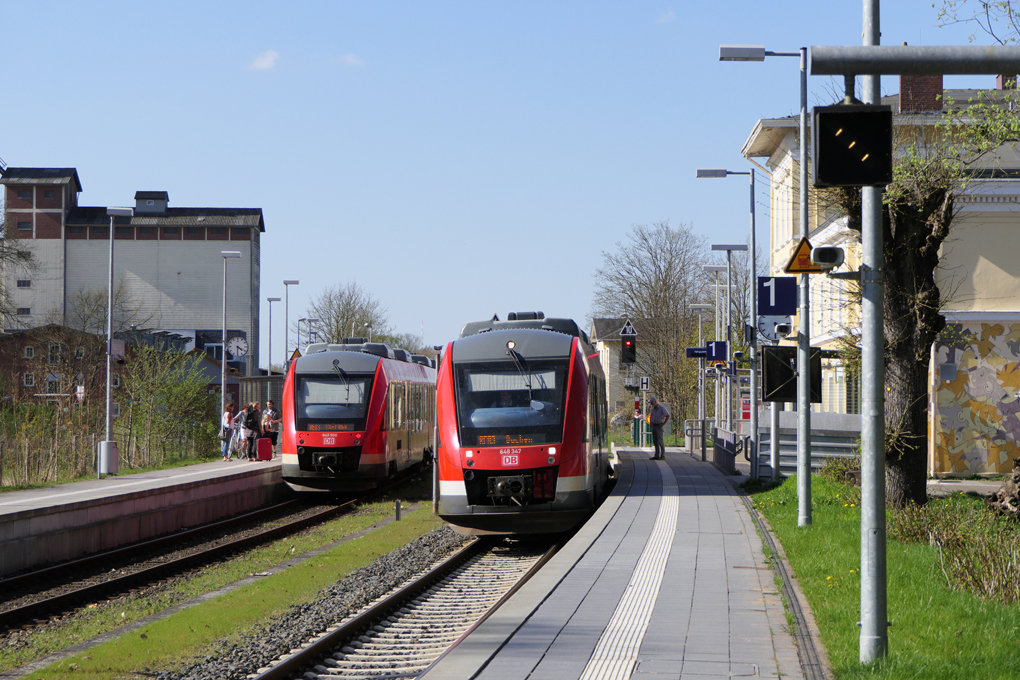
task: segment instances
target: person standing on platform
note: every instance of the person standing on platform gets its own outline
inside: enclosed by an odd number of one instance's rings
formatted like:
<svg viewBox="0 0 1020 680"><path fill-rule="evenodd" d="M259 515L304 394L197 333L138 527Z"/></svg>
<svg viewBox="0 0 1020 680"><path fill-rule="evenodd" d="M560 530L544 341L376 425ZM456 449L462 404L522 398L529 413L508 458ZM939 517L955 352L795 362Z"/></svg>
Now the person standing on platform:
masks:
<svg viewBox="0 0 1020 680"><path fill-rule="evenodd" d="M257 459L256 443L262 432L261 427L261 414L256 403L249 403L245 418L244 425L247 432L247 446L246 451L248 460L253 461Z"/></svg>
<svg viewBox="0 0 1020 680"><path fill-rule="evenodd" d="M229 461L231 458L230 448L234 429L234 420L233 411L234 405L232 402L228 402L222 415L221 422L221 431L219 436L222 446L221 452L224 461Z"/></svg>
<svg viewBox="0 0 1020 680"><path fill-rule="evenodd" d="M665 457L664 434L664 426L671 416L668 410L653 396L649 401L651 408L649 416L652 432L652 437L654 449L654 455L650 458L653 460L658 459L663 460Z"/></svg>
<svg viewBox="0 0 1020 680"><path fill-rule="evenodd" d="M263 435L271 440L273 448L273 455L275 458L278 436L277 425L282 421L282 417L276 409L273 400L266 401L266 407L263 412L262 425Z"/></svg>

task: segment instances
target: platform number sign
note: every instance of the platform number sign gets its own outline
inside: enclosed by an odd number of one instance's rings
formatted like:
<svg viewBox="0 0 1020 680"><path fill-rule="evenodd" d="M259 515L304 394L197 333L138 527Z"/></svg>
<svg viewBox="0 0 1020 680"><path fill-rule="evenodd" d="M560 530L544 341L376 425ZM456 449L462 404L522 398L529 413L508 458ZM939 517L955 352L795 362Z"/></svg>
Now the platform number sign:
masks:
<svg viewBox="0 0 1020 680"><path fill-rule="evenodd" d="M797 310L797 286L796 277L758 277L758 314L762 316L789 316L795 314Z"/></svg>

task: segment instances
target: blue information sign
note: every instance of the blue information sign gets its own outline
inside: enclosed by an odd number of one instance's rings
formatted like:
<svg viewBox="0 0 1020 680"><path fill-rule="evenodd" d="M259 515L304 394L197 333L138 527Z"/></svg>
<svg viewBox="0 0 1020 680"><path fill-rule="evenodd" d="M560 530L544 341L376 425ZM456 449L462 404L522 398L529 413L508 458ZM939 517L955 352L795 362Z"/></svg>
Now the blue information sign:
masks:
<svg viewBox="0 0 1020 680"><path fill-rule="evenodd" d="M708 348L702 347L687 347L686 350L686 358L703 358L707 357Z"/></svg>
<svg viewBox="0 0 1020 680"><path fill-rule="evenodd" d="M758 315L763 316L787 316L794 315L797 310L797 288L796 277L758 277Z"/></svg>
<svg viewBox="0 0 1020 680"><path fill-rule="evenodd" d="M707 358L711 361L727 361L727 341L712 341L707 343Z"/></svg>

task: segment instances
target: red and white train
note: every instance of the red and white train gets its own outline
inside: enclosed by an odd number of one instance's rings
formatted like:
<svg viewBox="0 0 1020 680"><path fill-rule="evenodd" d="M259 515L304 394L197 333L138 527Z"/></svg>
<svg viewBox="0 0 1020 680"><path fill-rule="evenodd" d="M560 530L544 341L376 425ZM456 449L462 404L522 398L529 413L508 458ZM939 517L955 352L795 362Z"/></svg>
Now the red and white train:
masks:
<svg viewBox="0 0 1020 680"><path fill-rule="evenodd" d="M309 344L304 356L292 361L283 386L281 435L282 477L292 488L302 490L352 491L368 488L390 479L430 458L433 452L436 371L433 360L358 338L350 338L343 345Z"/></svg>
<svg viewBox="0 0 1020 680"><path fill-rule="evenodd" d="M439 516L461 533L552 533L567 530L587 516L600 501L611 472L607 428L606 380L597 355L584 331L573 320L547 318L540 312L511 313L504 323L496 317L489 321L466 324L459 339L448 344L442 357L437 384L437 476Z"/></svg>

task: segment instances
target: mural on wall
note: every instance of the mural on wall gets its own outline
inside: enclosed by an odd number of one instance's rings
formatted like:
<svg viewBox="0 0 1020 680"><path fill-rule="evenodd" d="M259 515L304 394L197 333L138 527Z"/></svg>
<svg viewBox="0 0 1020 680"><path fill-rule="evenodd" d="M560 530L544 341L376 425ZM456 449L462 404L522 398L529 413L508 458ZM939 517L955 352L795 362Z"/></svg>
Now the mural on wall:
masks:
<svg viewBox="0 0 1020 680"><path fill-rule="evenodd" d="M932 473L957 476L977 474L1007 474L1012 471L1014 459L1020 455L1020 322L1003 323L948 323L935 346L934 366L936 382L932 403L933 440ZM951 365L955 365L955 377L944 379L953 374ZM947 364L948 373L941 367Z"/></svg>

